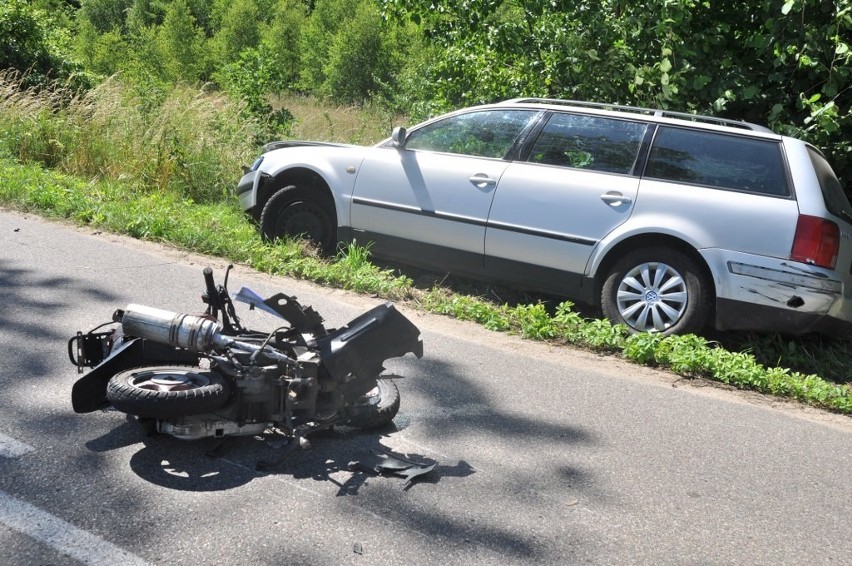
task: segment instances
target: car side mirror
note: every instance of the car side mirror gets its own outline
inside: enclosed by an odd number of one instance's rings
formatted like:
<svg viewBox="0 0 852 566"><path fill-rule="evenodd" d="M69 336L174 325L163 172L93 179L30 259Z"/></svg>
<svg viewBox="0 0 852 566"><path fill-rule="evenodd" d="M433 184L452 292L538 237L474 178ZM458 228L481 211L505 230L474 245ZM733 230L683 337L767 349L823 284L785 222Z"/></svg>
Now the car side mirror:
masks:
<svg viewBox="0 0 852 566"><path fill-rule="evenodd" d="M407 131L405 127L400 126L393 129L392 135L391 137L394 147L398 149L405 149L405 146Z"/></svg>

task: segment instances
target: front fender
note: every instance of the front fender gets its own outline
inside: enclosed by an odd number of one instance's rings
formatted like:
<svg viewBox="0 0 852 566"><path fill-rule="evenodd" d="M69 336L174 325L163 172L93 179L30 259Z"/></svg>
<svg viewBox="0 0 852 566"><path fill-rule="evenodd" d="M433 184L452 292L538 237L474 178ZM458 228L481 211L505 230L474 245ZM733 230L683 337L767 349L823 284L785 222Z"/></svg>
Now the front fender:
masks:
<svg viewBox="0 0 852 566"><path fill-rule="evenodd" d="M367 148L359 146L297 146L273 150L264 155L264 159L258 171L272 178L279 179L291 176L296 178L307 174L321 179L328 187L335 205L339 225L347 225L349 217L348 204L354 187L357 174L365 157ZM255 198L263 198L261 194Z"/></svg>

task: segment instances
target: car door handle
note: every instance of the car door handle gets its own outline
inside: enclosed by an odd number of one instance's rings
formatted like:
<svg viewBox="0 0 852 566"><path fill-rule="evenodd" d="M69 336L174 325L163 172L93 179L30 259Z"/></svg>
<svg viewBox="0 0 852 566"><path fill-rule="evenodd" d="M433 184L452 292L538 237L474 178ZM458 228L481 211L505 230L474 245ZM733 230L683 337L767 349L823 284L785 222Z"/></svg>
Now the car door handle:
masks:
<svg viewBox="0 0 852 566"><path fill-rule="evenodd" d="M614 192L608 192L600 196L601 200L614 207L619 206L623 204L628 204L631 202L631 198L625 196L620 193Z"/></svg>
<svg viewBox="0 0 852 566"><path fill-rule="evenodd" d="M479 188L484 188L488 186L496 185L497 181L491 178L485 174L477 174L470 177L469 180L470 182Z"/></svg>

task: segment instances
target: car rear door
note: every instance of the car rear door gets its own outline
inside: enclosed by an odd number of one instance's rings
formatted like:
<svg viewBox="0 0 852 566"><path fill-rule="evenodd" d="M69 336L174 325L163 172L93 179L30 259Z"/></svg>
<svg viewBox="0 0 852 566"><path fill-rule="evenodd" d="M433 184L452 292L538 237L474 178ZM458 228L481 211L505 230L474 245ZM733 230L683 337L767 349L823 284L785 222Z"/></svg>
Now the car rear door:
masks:
<svg viewBox="0 0 852 566"><path fill-rule="evenodd" d="M596 243L631 215L640 179L634 173L637 157L648 127L645 123L606 117L567 113L553 113L533 144L525 160L512 163L503 175L494 198L486 229L485 246L485 267L500 272L519 271L527 265L546 270L528 270L529 276L544 277L548 269L581 275Z"/></svg>
<svg viewBox="0 0 852 566"><path fill-rule="evenodd" d="M413 254L433 254L434 259L419 257L417 263L434 263L452 268L473 258L480 264L484 248L485 225L495 189L509 162L504 159L518 136L539 113L531 110L491 109L452 115L412 131L406 140L404 149L387 146L372 148L362 163L353 189L350 221L356 241L364 243L371 242L376 254L410 260Z"/></svg>

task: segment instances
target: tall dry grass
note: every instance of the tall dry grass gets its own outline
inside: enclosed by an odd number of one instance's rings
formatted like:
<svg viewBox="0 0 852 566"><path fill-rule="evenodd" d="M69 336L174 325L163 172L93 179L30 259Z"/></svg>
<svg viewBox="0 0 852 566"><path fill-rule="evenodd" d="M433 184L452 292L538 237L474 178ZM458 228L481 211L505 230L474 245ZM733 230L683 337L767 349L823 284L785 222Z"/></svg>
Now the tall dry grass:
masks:
<svg viewBox="0 0 852 566"><path fill-rule="evenodd" d="M292 137L296 139L317 140L368 145L376 143L390 136L393 126L408 125L404 116L396 115L377 106L344 106L321 101L313 97L294 95L278 97L273 106L286 108L295 118L291 131Z"/></svg>
<svg viewBox="0 0 852 566"><path fill-rule="evenodd" d="M199 202L213 202L227 198L240 175L240 167L253 161L263 143L273 140L262 138L263 126L247 116L242 103L221 92L180 84L163 91L162 85L128 84L115 75L88 92L73 91L67 84L56 83L40 89L24 89L19 73L0 73L0 151L23 162L34 162L81 178L125 180L133 190L166 192ZM392 128L405 123L405 119L378 107L350 107L324 103L313 98L291 95L278 100L275 107L288 109L294 115L291 138L362 144L373 144L389 136Z"/></svg>
<svg viewBox="0 0 852 566"><path fill-rule="evenodd" d="M12 73L0 74L0 145L7 154L23 162L36 162L72 175L87 178L125 179L134 189L147 191L156 190L174 193L197 202L211 202L224 198L240 175L240 166L251 161L256 152L254 124L240 116L240 105L224 95L184 85L177 85L167 92L158 91L146 92L138 86L129 87L113 76L90 91L74 93L59 83L40 89L22 89L19 75Z"/></svg>

